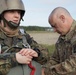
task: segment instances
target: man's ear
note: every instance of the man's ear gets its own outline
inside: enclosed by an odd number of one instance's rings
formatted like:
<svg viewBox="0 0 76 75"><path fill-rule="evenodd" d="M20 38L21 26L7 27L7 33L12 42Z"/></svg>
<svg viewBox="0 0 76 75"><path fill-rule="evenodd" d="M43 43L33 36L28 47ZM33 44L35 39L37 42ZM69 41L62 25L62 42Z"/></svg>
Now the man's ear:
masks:
<svg viewBox="0 0 76 75"><path fill-rule="evenodd" d="M59 17L62 22L64 23L65 21L65 16L64 15L60 15L60 17Z"/></svg>

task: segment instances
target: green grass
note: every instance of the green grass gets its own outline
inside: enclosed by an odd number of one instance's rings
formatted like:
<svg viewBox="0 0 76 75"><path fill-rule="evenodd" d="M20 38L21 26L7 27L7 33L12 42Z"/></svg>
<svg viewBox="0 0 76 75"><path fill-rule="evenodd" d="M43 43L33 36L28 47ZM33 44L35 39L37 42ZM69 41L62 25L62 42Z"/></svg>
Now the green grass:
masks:
<svg viewBox="0 0 76 75"><path fill-rule="evenodd" d="M48 49L50 55L51 54L52 54L55 49L55 45L41 45L44 46Z"/></svg>

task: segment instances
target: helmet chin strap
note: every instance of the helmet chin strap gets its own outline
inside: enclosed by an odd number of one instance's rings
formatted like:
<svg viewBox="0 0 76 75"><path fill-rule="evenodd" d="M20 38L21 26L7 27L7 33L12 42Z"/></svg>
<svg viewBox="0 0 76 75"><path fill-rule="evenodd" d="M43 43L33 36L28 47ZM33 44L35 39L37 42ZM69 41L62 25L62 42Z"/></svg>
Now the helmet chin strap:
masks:
<svg viewBox="0 0 76 75"><path fill-rule="evenodd" d="M4 27L6 27L6 24L12 29L14 30L18 28L20 23L18 24L11 21L7 21L3 16L2 18L4 23Z"/></svg>
<svg viewBox="0 0 76 75"><path fill-rule="evenodd" d="M10 28L13 29L17 29L19 26L19 24L17 24L11 21L7 21L9 22L7 23Z"/></svg>

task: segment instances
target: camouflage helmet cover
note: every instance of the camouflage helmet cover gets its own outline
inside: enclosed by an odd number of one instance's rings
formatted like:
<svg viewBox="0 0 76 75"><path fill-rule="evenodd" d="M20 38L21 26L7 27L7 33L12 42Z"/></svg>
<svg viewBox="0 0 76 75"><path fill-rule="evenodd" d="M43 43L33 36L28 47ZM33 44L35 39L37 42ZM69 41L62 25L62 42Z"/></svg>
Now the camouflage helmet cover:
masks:
<svg viewBox="0 0 76 75"><path fill-rule="evenodd" d="M4 11L13 10L20 10L21 12L22 18L24 16L25 10L24 5L22 1L23 0L1 0L0 3L0 13L1 15Z"/></svg>

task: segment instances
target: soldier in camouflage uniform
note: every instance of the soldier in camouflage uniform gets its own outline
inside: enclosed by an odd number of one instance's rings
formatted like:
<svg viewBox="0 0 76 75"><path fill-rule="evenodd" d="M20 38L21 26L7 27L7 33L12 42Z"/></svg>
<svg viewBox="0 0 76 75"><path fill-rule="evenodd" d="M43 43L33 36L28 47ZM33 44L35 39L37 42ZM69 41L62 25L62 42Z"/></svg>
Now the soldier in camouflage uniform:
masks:
<svg viewBox="0 0 76 75"><path fill-rule="evenodd" d="M44 67L45 67L44 70L45 75L76 75L76 21L72 18L70 14L65 8L61 7L56 7L58 8L55 8L52 12L49 17L49 22L52 27L53 27L56 32L60 34L60 35L57 42L56 43L55 48L56 48L53 54L50 58L50 59Z"/></svg>
<svg viewBox="0 0 76 75"><path fill-rule="evenodd" d="M43 64L47 61L46 58L48 57L44 58L46 54L46 51L43 56L44 48L41 47L37 42L32 39L34 38L31 38L29 34L28 34L24 31L19 29L19 26L20 22L23 18L25 11L25 10L22 0L1 0L0 3L0 75L24 75L30 75L24 72L26 71L27 73L28 69L24 70L24 69L26 69L22 66L25 65L25 68L27 63L28 66L32 61L32 59L35 65L36 62L34 61L40 62L36 64L38 65L39 66L40 66L39 70L40 68L41 70L41 65L39 63ZM17 67L19 66L17 65L21 66L21 67L20 71L18 69L20 68L16 69L15 68L14 67L18 66ZM11 73L9 73L11 68L13 68L14 71ZM20 73L18 74L16 73L16 74L15 73L15 72L17 69L17 72L18 72ZM40 75L41 73L37 74L34 75ZM22 70L23 73L20 72L21 71L22 68L23 72ZM30 68L32 67L29 66L27 68L31 67ZM37 67L36 65L34 66ZM13 72L14 74L12 74Z"/></svg>

